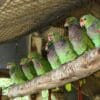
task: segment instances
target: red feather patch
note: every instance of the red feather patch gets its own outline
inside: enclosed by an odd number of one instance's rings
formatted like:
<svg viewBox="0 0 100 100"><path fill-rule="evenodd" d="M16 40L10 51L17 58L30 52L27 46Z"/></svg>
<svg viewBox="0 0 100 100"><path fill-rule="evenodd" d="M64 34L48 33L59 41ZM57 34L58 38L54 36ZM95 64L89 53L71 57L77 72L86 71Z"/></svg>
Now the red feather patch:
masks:
<svg viewBox="0 0 100 100"><path fill-rule="evenodd" d="M96 30L96 32L100 33L100 30Z"/></svg>

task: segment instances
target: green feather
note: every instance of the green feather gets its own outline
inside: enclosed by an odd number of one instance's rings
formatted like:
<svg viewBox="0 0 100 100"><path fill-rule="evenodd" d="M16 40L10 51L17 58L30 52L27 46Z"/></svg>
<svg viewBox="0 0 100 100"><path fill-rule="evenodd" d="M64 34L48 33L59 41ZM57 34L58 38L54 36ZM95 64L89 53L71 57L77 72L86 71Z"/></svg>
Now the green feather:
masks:
<svg viewBox="0 0 100 100"><path fill-rule="evenodd" d="M9 67L9 71L11 79L15 84L22 84L26 82L27 80L27 79L24 74L21 68L22 67L14 63L9 63L7 66Z"/></svg>
<svg viewBox="0 0 100 100"><path fill-rule="evenodd" d="M34 67L36 71L37 75L40 75L38 76L42 75L51 70L49 62L44 58L40 56L37 52L33 51L35 52L31 52L28 56L29 59L31 59L34 65ZM49 94L49 90L45 89L47 90L42 90L42 99L44 100L48 100Z"/></svg>
<svg viewBox="0 0 100 100"><path fill-rule="evenodd" d="M54 42L55 48L55 52L56 50L57 56L58 56L61 63L62 64L66 63L75 59L77 56L75 52L73 50L70 43L68 42L70 41L62 40L60 41L59 41L55 43Z"/></svg>
<svg viewBox="0 0 100 100"><path fill-rule="evenodd" d="M79 22L83 24L83 27L84 25L87 31L88 36L89 36L93 43L94 43L95 47L100 47L100 20L93 16L94 15L89 14L87 15L83 15L85 16L81 17L81 20L84 22Z"/></svg>
<svg viewBox="0 0 100 100"><path fill-rule="evenodd" d="M30 60L26 58L22 58L20 64L24 73L28 80L31 80L36 77L36 73L32 62L30 61L28 61Z"/></svg>
<svg viewBox="0 0 100 100"><path fill-rule="evenodd" d="M72 44L73 48L78 55L80 55L84 53L86 51L90 49L94 48L94 46L92 42L89 38L86 33L86 30L83 28L81 28L77 19L78 18L73 17L69 17L69 19L68 17L66 21L68 21L64 23L67 23L68 31L68 33L69 39Z"/></svg>
<svg viewBox="0 0 100 100"><path fill-rule="evenodd" d="M55 50L53 46L50 48L49 48L47 56L49 62L52 68L52 69L56 69L60 67L59 66L61 65L61 63L58 56L57 55Z"/></svg>

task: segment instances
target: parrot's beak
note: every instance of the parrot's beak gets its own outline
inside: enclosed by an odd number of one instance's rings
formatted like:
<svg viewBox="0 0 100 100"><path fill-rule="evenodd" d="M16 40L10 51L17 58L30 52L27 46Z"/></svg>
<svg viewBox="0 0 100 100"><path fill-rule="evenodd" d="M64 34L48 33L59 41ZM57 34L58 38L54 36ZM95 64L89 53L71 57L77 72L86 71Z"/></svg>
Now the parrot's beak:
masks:
<svg viewBox="0 0 100 100"><path fill-rule="evenodd" d="M83 27L84 26L84 22L80 22L80 26Z"/></svg>
<svg viewBox="0 0 100 100"><path fill-rule="evenodd" d="M69 26L68 22L65 22L64 27L68 27Z"/></svg>
<svg viewBox="0 0 100 100"><path fill-rule="evenodd" d="M53 39L53 35L48 35L48 41L52 41Z"/></svg>
<svg viewBox="0 0 100 100"><path fill-rule="evenodd" d="M83 27L84 26L84 22L81 18L80 20L80 26Z"/></svg>

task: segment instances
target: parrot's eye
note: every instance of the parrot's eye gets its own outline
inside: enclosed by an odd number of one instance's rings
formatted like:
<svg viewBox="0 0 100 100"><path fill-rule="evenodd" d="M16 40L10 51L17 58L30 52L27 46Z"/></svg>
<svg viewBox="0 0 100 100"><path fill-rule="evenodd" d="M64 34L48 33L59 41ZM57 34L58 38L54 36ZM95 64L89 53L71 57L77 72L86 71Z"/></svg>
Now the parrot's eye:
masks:
<svg viewBox="0 0 100 100"><path fill-rule="evenodd" d="M83 19L86 20L86 18Z"/></svg>

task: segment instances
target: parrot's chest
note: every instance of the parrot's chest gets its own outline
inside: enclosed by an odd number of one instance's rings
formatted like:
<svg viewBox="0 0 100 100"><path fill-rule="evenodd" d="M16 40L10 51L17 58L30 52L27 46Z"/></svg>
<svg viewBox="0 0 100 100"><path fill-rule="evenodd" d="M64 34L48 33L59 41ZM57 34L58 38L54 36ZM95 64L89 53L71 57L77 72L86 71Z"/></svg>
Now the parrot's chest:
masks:
<svg viewBox="0 0 100 100"><path fill-rule="evenodd" d="M49 49L48 55L47 55L50 60L56 61L58 58L56 54L56 52L54 48L55 47L53 47Z"/></svg>
<svg viewBox="0 0 100 100"><path fill-rule="evenodd" d="M81 29L78 25L74 25L70 27L69 30L69 40L72 41L77 41L75 42L79 41L77 42L81 41L82 37L82 30Z"/></svg>
<svg viewBox="0 0 100 100"><path fill-rule="evenodd" d="M97 28L96 24L91 25L88 29L87 27L87 33L90 38L92 38L97 35L98 35L98 34L97 30L96 32Z"/></svg>
<svg viewBox="0 0 100 100"><path fill-rule="evenodd" d="M60 53L64 54L63 53L65 54L65 53L68 54L67 52L68 50L69 45L68 44L66 41L59 41L54 44L56 51L56 52Z"/></svg>
<svg viewBox="0 0 100 100"><path fill-rule="evenodd" d="M38 59L35 59L34 62L34 66L37 70L37 68L41 68L42 66Z"/></svg>
<svg viewBox="0 0 100 100"><path fill-rule="evenodd" d="M52 48L50 48L48 53L47 56L48 60L50 63L52 68L55 69L59 67L60 66L60 62L55 50L54 47Z"/></svg>

